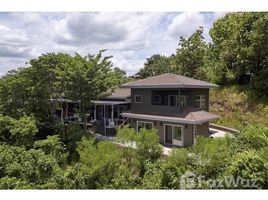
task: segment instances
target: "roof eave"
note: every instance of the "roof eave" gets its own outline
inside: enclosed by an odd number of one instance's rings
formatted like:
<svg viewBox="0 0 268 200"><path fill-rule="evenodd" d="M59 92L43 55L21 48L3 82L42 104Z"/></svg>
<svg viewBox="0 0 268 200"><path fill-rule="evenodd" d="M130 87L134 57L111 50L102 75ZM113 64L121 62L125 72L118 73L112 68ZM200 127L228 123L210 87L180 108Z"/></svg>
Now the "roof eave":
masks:
<svg viewBox="0 0 268 200"><path fill-rule="evenodd" d="M149 88L147 89L156 88L202 88L207 89L218 88L219 86L215 84L211 85L122 85L123 88L145 88L143 89Z"/></svg>

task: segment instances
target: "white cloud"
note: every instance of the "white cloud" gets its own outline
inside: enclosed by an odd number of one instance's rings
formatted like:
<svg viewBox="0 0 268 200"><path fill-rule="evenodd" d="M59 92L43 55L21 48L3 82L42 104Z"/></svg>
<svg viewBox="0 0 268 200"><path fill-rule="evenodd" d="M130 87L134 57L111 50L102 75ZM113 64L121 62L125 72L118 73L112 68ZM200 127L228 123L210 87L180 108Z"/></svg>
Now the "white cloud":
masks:
<svg viewBox="0 0 268 200"><path fill-rule="evenodd" d="M101 12L99 13L0 13L0 74L14 68L24 66L26 61L45 53L52 52L61 52L73 54L77 52L84 55L97 53L101 49L108 49L107 54L113 56L114 65L122 69L126 70L129 75L133 74L141 68L146 58L156 54L162 54L169 55L175 53L180 35L186 37L190 35L200 26L204 26L204 36L209 39L208 32L214 20L224 15L224 13L212 13L207 16L202 13L120 13L111 12L107 13Z"/></svg>
<svg viewBox="0 0 268 200"><path fill-rule="evenodd" d="M200 13L192 13L184 12L179 14L173 18L171 23L168 27L168 32L171 37L177 38L182 37L180 36L186 37L190 36L193 32L201 26L205 26L205 16Z"/></svg>
<svg viewBox="0 0 268 200"><path fill-rule="evenodd" d="M107 49L136 49L143 48L149 45L150 41L150 36L152 33L152 31L158 23L161 17L162 13L70 13L62 20L55 24L55 30L56 32L55 41L63 44L67 44L79 46L94 45L101 45L105 44Z"/></svg>

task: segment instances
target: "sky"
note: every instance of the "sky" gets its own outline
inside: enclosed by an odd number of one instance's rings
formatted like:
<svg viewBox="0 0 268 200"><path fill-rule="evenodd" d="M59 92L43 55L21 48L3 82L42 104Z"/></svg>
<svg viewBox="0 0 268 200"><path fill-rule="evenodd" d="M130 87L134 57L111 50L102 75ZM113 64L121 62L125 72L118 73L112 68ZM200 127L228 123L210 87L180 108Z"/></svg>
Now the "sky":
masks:
<svg viewBox="0 0 268 200"><path fill-rule="evenodd" d="M189 37L201 25L204 29L204 36L206 41L210 42L209 31L215 21L227 13L221 12L211 12L207 13L193 12L167 12L169 13L155 12L152 13L146 12L84 12L58 13L54 12L44 13L19 12L11 13L2 12L0 15L0 75L4 75L9 70L27 66L26 62L43 54L54 52L59 52L72 54L77 53L82 55L93 54L97 53L100 49L107 49L105 54L113 56L112 61L115 67L118 67L126 71L128 75L133 75L142 67L147 58L155 54L170 55L176 52L180 36Z"/></svg>

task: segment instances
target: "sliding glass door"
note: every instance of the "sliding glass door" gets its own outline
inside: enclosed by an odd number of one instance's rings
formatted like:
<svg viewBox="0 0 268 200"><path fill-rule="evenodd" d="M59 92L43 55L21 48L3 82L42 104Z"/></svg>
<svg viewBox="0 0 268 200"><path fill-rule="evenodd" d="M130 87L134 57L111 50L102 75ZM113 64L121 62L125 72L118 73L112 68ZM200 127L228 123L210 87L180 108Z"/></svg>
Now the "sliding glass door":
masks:
<svg viewBox="0 0 268 200"><path fill-rule="evenodd" d="M166 144L170 144L178 146L183 146L183 126L176 125L172 125L166 124L164 126L165 138L165 142Z"/></svg>

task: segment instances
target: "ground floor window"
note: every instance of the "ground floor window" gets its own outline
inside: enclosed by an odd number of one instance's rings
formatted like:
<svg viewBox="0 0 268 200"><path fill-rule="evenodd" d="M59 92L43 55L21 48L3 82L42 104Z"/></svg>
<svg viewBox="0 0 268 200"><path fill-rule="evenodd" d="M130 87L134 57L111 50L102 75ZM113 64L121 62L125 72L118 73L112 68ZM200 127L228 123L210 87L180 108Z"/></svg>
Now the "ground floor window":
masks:
<svg viewBox="0 0 268 200"><path fill-rule="evenodd" d="M139 132L141 128L152 129L153 127L153 123L152 122L138 121L137 122L137 132Z"/></svg>

